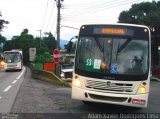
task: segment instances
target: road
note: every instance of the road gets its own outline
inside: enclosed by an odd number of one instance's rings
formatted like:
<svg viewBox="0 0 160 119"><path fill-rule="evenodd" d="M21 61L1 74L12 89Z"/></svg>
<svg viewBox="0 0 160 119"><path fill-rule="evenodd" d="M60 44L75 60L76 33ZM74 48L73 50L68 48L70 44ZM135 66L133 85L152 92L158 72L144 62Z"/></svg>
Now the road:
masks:
<svg viewBox="0 0 160 119"><path fill-rule="evenodd" d="M82 101L76 100L72 100L71 97L71 88L65 88L57 85L42 81L33 79L30 76L30 71L27 67L26 69L26 73L27 72L25 76L24 81L14 104L11 112L16 113L21 113L42 114L42 113L46 116L50 114L51 114L51 116L54 114L58 114L57 118L63 117L61 118L67 117L68 114L72 114L70 116L77 118L77 117L82 118L88 118L88 116L92 116L89 118L92 118L97 115L94 114L106 114L111 113L115 114L119 113L124 114L137 114L135 113L142 114L149 114L147 118L150 117L150 118L154 117L154 119L159 119L160 115L155 115L158 113L160 114L160 92L159 94L160 86L160 82L156 81L151 81L151 91L149 97L149 101L148 108L140 109L126 107L114 105L104 104L96 104L86 105L81 102ZM125 115L120 115L123 116Z"/></svg>
<svg viewBox="0 0 160 119"><path fill-rule="evenodd" d="M18 72L20 71L12 71L6 72L2 69L0 69L0 112L2 112L6 113L11 111L12 106L14 103L16 97L18 93L20 87L22 83L24 78L23 77L25 71L25 67L21 70L23 71Z"/></svg>

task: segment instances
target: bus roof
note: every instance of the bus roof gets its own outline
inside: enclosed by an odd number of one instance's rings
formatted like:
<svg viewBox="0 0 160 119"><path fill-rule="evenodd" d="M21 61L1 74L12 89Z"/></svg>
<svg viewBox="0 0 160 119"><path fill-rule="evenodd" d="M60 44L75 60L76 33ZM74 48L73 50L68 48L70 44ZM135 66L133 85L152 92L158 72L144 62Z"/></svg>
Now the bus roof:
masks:
<svg viewBox="0 0 160 119"><path fill-rule="evenodd" d="M119 36L132 37L134 36L135 37L139 36L137 37L146 37L150 36L150 30L147 26L143 25L132 24L114 23L116 24L90 24L82 25L80 29L79 35L106 35L110 36L109 35Z"/></svg>
<svg viewBox="0 0 160 119"><path fill-rule="evenodd" d="M135 24L123 23L114 23L110 24L85 24L80 27L87 26L101 26L105 25L103 26L107 25L105 26L110 25L114 25L117 26L115 25L120 26L130 26L141 27L145 27L149 29L148 26L144 25Z"/></svg>

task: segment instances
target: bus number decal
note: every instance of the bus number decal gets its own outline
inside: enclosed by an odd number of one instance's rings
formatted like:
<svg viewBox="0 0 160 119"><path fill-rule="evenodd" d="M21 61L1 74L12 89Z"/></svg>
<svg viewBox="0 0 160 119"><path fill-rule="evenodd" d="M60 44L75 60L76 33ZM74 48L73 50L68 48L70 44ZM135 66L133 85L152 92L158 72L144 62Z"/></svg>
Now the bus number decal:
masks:
<svg viewBox="0 0 160 119"><path fill-rule="evenodd" d="M87 66L91 66L92 64L92 59L87 59L86 64Z"/></svg>

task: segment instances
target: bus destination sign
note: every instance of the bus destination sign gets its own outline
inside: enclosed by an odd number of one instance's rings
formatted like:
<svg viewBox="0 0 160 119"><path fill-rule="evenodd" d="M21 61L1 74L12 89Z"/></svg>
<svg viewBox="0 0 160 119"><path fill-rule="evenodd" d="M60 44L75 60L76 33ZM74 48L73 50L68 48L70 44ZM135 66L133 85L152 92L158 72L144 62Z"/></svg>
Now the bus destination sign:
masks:
<svg viewBox="0 0 160 119"><path fill-rule="evenodd" d="M124 35L133 36L134 33L133 30L129 29L119 28L94 28L94 32L93 30L94 34L105 34L118 35Z"/></svg>

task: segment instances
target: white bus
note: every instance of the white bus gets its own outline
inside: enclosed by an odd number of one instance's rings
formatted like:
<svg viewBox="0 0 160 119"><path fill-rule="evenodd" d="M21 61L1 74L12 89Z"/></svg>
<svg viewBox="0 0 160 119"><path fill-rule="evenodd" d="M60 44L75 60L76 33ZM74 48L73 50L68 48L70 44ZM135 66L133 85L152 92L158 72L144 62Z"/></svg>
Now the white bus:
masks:
<svg viewBox="0 0 160 119"><path fill-rule="evenodd" d="M6 72L8 70L22 70L23 66L23 61L22 50L13 50L9 51L5 51L4 53L5 57L5 64L6 64L4 68L5 68Z"/></svg>
<svg viewBox="0 0 160 119"><path fill-rule="evenodd" d="M146 26L141 25L125 24L110 24L106 25L84 25L80 27L78 42L76 52L74 69L72 83L72 99L82 100L84 103L91 102L107 103L126 106L135 107L147 107L149 91L150 91L150 78L151 56L151 36L149 28Z"/></svg>

